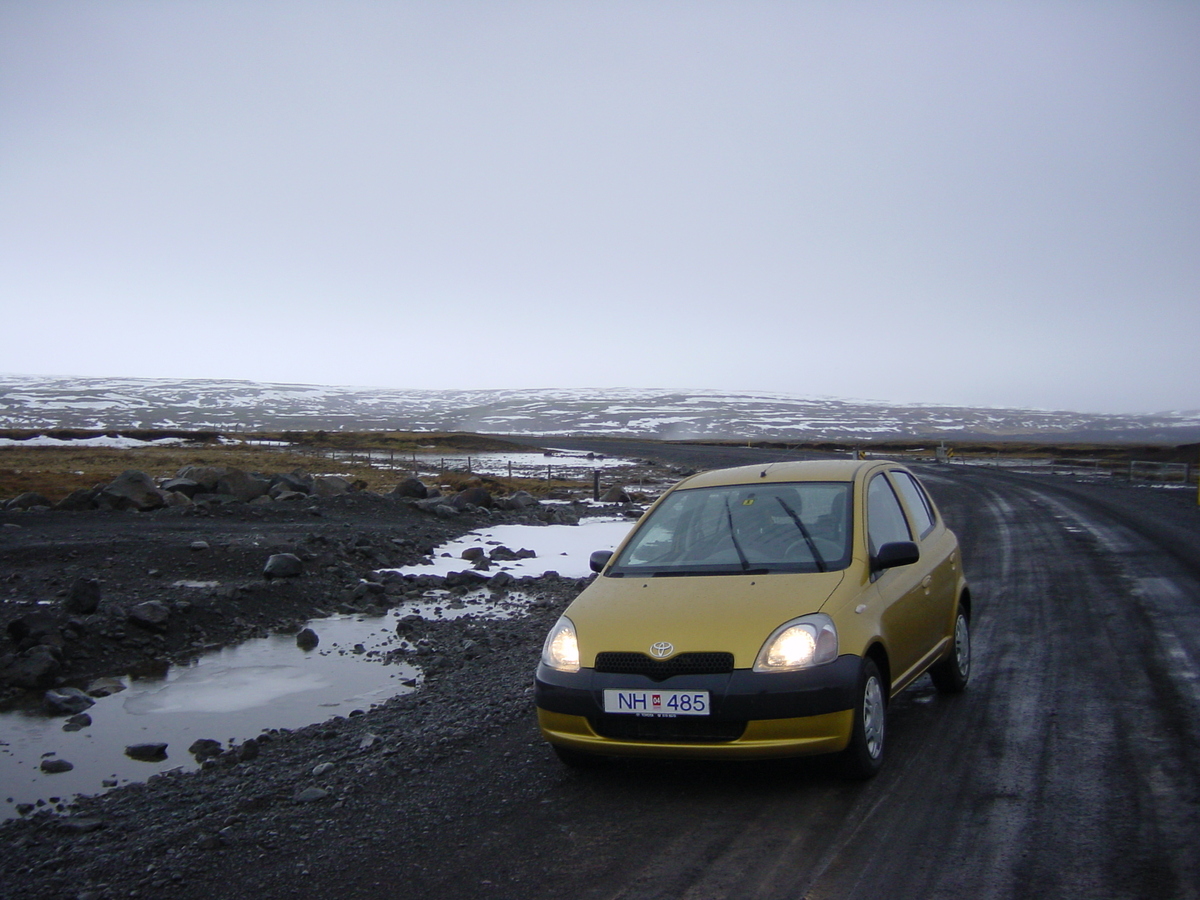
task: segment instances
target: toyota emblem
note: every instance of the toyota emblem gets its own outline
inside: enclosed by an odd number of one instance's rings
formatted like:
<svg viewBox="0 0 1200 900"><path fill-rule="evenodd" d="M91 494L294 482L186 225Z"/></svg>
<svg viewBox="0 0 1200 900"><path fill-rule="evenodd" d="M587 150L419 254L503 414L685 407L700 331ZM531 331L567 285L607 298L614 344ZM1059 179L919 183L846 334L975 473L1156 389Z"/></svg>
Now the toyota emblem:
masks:
<svg viewBox="0 0 1200 900"><path fill-rule="evenodd" d="M674 648L671 643L665 641L661 641L653 644L650 649L652 655L656 658L663 659L673 654Z"/></svg>

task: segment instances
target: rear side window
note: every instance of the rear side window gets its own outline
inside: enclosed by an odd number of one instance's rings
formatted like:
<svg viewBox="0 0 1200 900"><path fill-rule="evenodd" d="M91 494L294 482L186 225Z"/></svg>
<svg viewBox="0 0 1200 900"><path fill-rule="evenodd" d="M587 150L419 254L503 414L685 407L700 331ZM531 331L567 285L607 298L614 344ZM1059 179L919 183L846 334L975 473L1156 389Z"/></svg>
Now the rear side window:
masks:
<svg viewBox="0 0 1200 900"><path fill-rule="evenodd" d="M886 478L881 474L873 477L868 487L868 534L871 554L875 554L886 543L912 540L902 509L891 486Z"/></svg>
<svg viewBox="0 0 1200 900"><path fill-rule="evenodd" d="M922 487L912 476L905 472L893 471L891 476L898 491L911 513L914 527L922 538L931 531L934 525L934 519L931 507Z"/></svg>

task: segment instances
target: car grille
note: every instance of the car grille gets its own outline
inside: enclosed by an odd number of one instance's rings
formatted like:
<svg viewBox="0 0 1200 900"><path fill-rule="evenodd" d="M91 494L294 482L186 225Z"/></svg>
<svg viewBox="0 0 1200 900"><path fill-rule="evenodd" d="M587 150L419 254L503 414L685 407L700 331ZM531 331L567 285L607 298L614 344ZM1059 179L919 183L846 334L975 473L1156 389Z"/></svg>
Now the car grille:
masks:
<svg viewBox="0 0 1200 900"><path fill-rule="evenodd" d="M671 742L706 742L733 741L741 737L745 729L746 722L723 722L697 716L659 717L649 717L633 715L599 715L589 720L593 730L603 737L614 739Z"/></svg>
<svg viewBox="0 0 1200 900"><path fill-rule="evenodd" d="M730 652L686 652L665 660L659 660L642 653L626 652L601 652L596 655L595 672L618 674L638 674L660 681L678 675L726 674L733 671L734 656Z"/></svg>

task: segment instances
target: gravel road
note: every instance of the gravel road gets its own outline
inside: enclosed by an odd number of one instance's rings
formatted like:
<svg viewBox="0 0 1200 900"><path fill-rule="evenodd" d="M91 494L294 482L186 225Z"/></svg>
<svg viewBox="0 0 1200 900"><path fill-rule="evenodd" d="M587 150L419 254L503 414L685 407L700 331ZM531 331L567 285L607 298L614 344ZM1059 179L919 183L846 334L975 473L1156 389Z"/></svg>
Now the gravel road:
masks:
<svg viewBox="0 0 1200 900"><path fill-rule="evenodd" d="M967 693L943 697L924 678L891 703L889 762L879 777L863 785L841 782L821 760L730 765L621 762L582 774L563 768L537 737L530 698L531 676L544 631L579 589L577 581L544 579L530 616L491 626L483 656L455 655L418 693L347 718L269 737L253 759L221 761L196 774L163 776L77 804L68 817L39 815L0 827L0 898L263 898L320 895L357 897L634 898L975 898L1024 896L1134 898L1200 896L1200 520L1194 494L1029 478L964 467L926 467L920 471L961 541L975 600L975 671ZM712 464L687 450L648 445L639 454L686 467ZM464 637L448 622L430 640L450 649ZM761 451L722 449L721 464L762 459Z"/></svg>

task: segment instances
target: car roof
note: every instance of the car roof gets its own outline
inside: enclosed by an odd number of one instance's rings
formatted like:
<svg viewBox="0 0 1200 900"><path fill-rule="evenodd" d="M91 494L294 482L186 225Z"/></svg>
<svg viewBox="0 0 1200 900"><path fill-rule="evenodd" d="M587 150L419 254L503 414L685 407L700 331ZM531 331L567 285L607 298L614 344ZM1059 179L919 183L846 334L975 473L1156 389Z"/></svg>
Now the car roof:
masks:
<svg viewBox="0 0 1200 900"><path fill-rule="evenodd" d="M729 485L803 481L852 482L863 469L880 465L880 461L838 459L831 460L777 462L766 462L755 465L706 471L689 478L676 486L681 489Z"/></svg>

